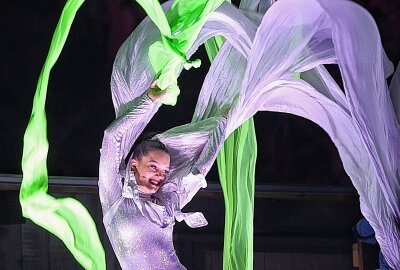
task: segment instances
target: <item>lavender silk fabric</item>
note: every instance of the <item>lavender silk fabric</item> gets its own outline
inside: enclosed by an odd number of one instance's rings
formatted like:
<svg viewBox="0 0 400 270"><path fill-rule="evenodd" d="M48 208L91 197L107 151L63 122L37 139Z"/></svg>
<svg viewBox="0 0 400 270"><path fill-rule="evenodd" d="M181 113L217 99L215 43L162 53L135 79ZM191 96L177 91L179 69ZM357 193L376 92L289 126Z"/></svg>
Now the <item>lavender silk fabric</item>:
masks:
<svg viewBox="0 0 400 270"><path fill-rule="evenodd" d="M395 75L388 90L386 79L393 71L393 65L387 58L382 46L377 28L371 16L361 7L349 1L339 0L279 0L262 15L272 1L244 1L240 11L226 2L210 16L189 54L194 53L198 47L211 36L223 35L227 40L212 64L203 85L192 122L159 135L160 139L171 149L172 171L172 182L178 187L182 186L181 179L195 167L202 173L206 174L215 158L222 141L233 131L258 111L272 111L290 113L306 118L320 125L329 135L338 150L345 169L359 194L362 212L376 232L376 236L386 260L395 269L400 269L400 233L399 229L400 211L399 205L400 185L400 148L399 108L400 104L399 70ZM147 17L123 44L116 58L113 70L111 88L117 117L122 116L131 108L132 102L146 91L154 79L154 74L148 60L148 46L160 38L160 33ZM345 87L343 92L324 68L323 64L338 64ZM139 131L135 130L127 134L127 142L132 143ZM221 124L221 115L230 107L227 121ZM144 116L143 126L151 119L155 111ZM118 161L128 153L127 143ZM301 79L294 79L293 75L301 72ZM250 10L259 10L258 14ZM163 7L168 8L169 2Z"/></svg>

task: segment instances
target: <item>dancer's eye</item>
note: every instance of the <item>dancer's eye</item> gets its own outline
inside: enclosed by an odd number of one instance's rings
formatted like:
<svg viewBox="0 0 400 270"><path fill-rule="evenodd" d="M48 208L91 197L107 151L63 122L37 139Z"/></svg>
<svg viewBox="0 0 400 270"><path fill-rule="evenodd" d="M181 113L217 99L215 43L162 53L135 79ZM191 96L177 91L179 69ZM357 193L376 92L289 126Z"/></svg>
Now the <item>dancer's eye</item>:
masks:
<svg viewBox="0 0 400 270"><path fill-rule="evenodd" d="M154 165L151 165L149 166L151 170L156 171L157 169L158 168Z"/></svg>

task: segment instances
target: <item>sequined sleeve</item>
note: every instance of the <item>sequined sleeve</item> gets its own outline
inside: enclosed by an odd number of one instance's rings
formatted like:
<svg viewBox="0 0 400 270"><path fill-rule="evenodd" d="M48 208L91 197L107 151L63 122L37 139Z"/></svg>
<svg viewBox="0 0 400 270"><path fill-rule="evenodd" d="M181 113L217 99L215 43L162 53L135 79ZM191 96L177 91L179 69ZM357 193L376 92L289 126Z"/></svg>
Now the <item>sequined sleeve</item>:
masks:
<svg viewBox="0 0 400 270"><path fill-rule="evenodd" d="M131 101L128 105L126 112L115 120L105 131L102 145L99 169L99 191L100 199L104 213L122 194L122 184L121 179L125 176L121 173L125 168L125 159L129 152L134 142L161 105L158 103L154 103L145 93L143 95Z"/></svg>

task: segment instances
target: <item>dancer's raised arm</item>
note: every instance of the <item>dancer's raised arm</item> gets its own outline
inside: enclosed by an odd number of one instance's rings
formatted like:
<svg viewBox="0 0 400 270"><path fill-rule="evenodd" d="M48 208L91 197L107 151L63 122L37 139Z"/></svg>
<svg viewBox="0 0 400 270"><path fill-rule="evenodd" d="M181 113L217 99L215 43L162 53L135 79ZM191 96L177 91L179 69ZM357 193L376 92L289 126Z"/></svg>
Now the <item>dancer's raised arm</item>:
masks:
<svg viewBox="0 0 400 270"><path fill-rule="evenodd" d="M125 176L125 159L129 152L134 142L161 105L158 101L161 96L152 94L154 92L150 91L131 101L126 112L115 120L105 131L102 145L99 169L99 189L100 199L103 207L103 211L107 210L121 195L122 191L122 180Z"/></svg>

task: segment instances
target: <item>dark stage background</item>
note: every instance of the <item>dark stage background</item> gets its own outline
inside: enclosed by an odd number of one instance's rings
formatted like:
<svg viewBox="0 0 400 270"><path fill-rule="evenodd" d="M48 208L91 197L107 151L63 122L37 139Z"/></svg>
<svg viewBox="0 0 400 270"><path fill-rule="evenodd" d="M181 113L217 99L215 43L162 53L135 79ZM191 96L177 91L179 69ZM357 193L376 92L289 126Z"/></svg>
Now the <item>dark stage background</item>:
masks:
<svg viewBox="0 0 400 270"><path fill-rule="evenodd" d="M293 115L266 112L256 114L255 119L259 150L257 163L254 232L255 269L352 269L352 253L351 246L355 239L350 229L360 217L358 198L343 167L335 147L324 131L313 123ZM144 16L144 12L134 1L122 0L87 0L77 14L64 49L51 74L47 99L48 135L50 146L48 158L49 175L58 176L92 177L84 180L90 182L88 190L49 187L52 195L59 196L72 196L83 202L95 219L107 254L108 269L118 269L118 264L113 254L101 223L102 216L95 188L98 172L99 150L104 129L114 120L114 114L109 87L109 81L113 60L119 47ZM32 101L37 81L49 47L52 35L65 1L57 0L18 1L2 0L0 4L0 80L1 84L0 99L0 178L5 174L21 174L22 139L31 111ZM62 243L46 232L20 216L17 187L5 188L0 183L0 260L5 269L80 269ZM221 269L223 238L223 197L217 184L214 189L202 190L185 211L203 211L209 220L209 226L198 230L192 230L178 223L175 230L175 245L182 262L190 269ZM190 121L201 85L209 66L203 47L193 56L201 58L203 63L200 68L182 72L179 81L182 92L175 107L163 106L147 129L161 131ZM377 22L387 54L396 65L400 58L399 42L400 38L400 7L397 0L357 0L369 10ZM207 178L211 183L219 183L215 165ZM339 71L334 67L327 67L339 78Z"/></svg>
<svg viewBox="0 0 400 270"><path fill-rule="evenodd" d="M50 146L48 161L49 175L80 176L97 176L99 153L103 131L114 117L109 86L109 81L113 59L120 45L143 17L144 13L134 1L120 0L94 1L87 0L78 13L62 54L51 74L47 99L48 135ZM2 64L0 70L1 91L0 102L1 127L0 138L1 145L0 174L21 174L20 162L22 154L22 138L31 112L32 100L37 80L47 52L61 10L65 2L60 0L44 1L18 1L2 0L0 9L1 55ZM335 147L323 130L311 122L292 115L264 112L255 116L259 150L257 169L257 183L335 185L350 185L349 179L344 172ZM201 68L183 72L179 79L182 91L176 107L163 106L160 112L155 116L148 129L161 131L190 121L198 93L209 66L207 58L202 47L195 56L203 59ZM398 42L400 35L399 21L400 13L398 1L388 0L359 0L374 16L382 34L383 43L391 60L397 63L400 57ZM217 181L217 175L214 169L208 178L212 181Z"/></svg>

